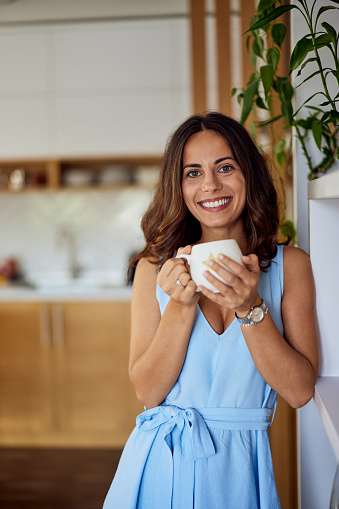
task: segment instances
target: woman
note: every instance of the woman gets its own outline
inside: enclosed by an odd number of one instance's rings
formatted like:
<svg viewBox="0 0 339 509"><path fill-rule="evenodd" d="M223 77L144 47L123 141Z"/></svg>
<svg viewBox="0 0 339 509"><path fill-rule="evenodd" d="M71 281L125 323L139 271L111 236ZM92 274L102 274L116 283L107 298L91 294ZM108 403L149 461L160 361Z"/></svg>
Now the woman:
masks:
<svg viewBox="0 0 339 509"><path fill-rule="evenodd" d="M265 161L245 129L237 121L212 111L204 116L191 116L175 131L167 145L160 177L153 201L143 219L142 225L146 240L145 249L131 261L137 264L132 295L132 319L129 373L137 395L147 410L137 418L137 425L127 443L114 480L104 504L104 509L258 509L275 509L280 507L274 479L267 429L272 420L278 392L293 408L301 407L312 398L318 367L317 334L312 273L308 256L300 249L278 245L276 238L279 219L277 195ZM215 293L202 286L197 289L185 260L176 257L176 253L190 253L193 244L229 238L235 239L241 248L244 267L221 254L217 257L232 273L215 261L210 262L211 267L225 282L220 281L208 270L204 275L219 292ZM252 319L258 307L260 316L256 324Z"/></svg>

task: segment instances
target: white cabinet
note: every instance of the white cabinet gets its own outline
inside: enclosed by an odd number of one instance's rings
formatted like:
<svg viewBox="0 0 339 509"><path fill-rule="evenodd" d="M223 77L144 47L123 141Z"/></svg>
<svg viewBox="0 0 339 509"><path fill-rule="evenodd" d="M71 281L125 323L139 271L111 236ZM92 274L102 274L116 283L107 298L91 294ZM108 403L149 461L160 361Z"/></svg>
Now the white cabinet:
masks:
<svg viewBox="0 0 339 509"><path fill-rule="evenodd" d="M339 338L338 317L339 295L339 265L338 261L339 245L339 169L308 184L309 218L310 252L316 288L317 308L317 314L320 342L320 363L319 376L316 386L314 400L334 454L330 451L326 445L320 449L316 455L311 453L317 449L318 438L316 434L316 416L312 415L308 425L314 432L308 441L307 447L302 447L303 453L301 459L305 461L305 455L309 455L308 464L308 477L305 481L306 488L310 493L315 490L314 496L319 490L316 486L322 489L326 483L326 497L329 502L332 479L324 478L324 472L333 471L335 458L339 464ZM318 428L319 437L323 431ZM301 435L301 442L306 439Z"/></svg>

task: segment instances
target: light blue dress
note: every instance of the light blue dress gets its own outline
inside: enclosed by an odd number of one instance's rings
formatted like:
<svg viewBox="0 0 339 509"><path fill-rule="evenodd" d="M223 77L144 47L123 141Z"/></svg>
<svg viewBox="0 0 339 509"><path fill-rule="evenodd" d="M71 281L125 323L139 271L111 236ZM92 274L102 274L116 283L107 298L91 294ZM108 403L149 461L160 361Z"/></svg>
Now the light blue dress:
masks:
<svg viewBox="0 0 339 509"><path fill-rule="evenodd" d="M277 395L261 376L255 367L236 318L220 336L213 330L198 306L184 365L177 381L161 406L147 410L137 417L136 426L125 447L114 479L104 503L105 509L280 509L280 504L276 489L267 429L273 419ZM281 299L283 291L283 247L278 245L278 252L268 272L260 274L259 293L264 300L279 331L283 335L283 326L281 316ZM158 286L157 296L162 314L170 298Z"/></svg>

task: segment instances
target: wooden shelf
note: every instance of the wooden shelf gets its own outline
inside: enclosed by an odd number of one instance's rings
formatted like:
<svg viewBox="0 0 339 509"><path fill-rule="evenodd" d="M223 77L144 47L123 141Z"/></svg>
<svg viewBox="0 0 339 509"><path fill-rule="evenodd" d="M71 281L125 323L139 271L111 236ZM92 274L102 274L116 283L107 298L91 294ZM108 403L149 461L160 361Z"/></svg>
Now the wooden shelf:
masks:
<svg viewBox="0 0 339 509"><path fill-rule="evenodd" d="M144 155L125 155L77 156L69 156L56 158L32 159L0 160L0 192L16 192L56 190L64 189L81 190L93 188L103 190L107 188L111 189L141 182L137 178L138 170L145 167L156 170L160 165L162 156L156 154ZM67 176L71 171L74 177L78 173L90 172L90 177L86 183L79 182L67 183ZM106 169L112 171L116 170L122 178L120 183L118 175L114 183L99 180ZM23 174L23 182L17 186L11 185L11 176L16 169ZM127 177L123 173L125 168Z"/></svg>
<svg viewBox="0 0 339 509"><path fill-rule="evenodd" d="M331 377L318 377L315 390L314 400L330 441L338 462L339 464L339 377L335 376Z"/></svg>

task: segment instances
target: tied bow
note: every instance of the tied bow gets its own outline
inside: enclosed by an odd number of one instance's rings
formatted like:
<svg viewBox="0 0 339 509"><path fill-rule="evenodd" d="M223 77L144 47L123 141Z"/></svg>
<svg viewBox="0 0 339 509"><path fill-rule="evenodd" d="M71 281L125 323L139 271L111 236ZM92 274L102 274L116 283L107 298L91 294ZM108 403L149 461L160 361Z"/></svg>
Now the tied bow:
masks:
<svg viewBox="0 0 339 509"><path fill-rule="evenodd" d="M190 440L193 457L196 460L209 457L215 454L215 448L207 426L203 418L199 412L193 408L183 409L170 405L163 405L145 411L137 417L136 423L138 428L143 431L148 431L163 426L163 437L172 453L172 445L179 437L183 433L187 434Z"/></svg>

